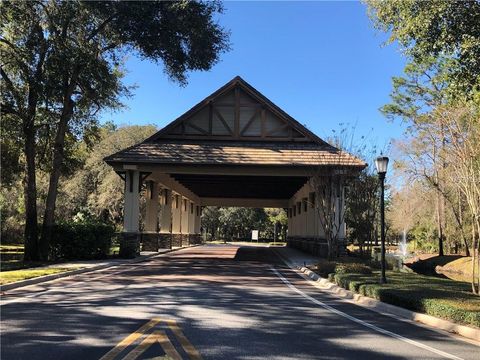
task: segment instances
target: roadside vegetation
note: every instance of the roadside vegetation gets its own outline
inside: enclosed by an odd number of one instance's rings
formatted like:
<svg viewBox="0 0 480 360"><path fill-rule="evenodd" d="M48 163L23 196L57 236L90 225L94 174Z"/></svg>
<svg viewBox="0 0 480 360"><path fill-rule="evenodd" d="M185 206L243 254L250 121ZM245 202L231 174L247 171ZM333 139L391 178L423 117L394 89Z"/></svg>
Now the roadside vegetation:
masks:
<svg viewBox="0 0 480 360"><path fill-rule="evenodd" d="M80 267L69 267L67 268L63 267L50 267L46 268L36 269L34 268L24 269L5 271L2 270L0 273L0 285L2 285L32 278L49 275L80 269Z"/></svg>
<svg viewBox="0 0 480 360"><path fill-rule="evenodd" d="M480 298L471 292L469 283L416 274L390 271L387 272L388 283L381 285L378 280L380 276L379 271L371 271L371 274L349 272L345 273L339 272L329 274L329 280L346 289L387 303L455 322L480 328Z"/></svg>
<svg viewBox="0 0 480 360"><path fill-rule="evenodd" d="M334 261L323 260L316 264L308 267L313 271L332 282L350 291L410 310L423 313L459 323L480 328L480 298L471 292L470 283L462 281L458 281L438 276L431 276L414 273L413 271L394 271L390 268L387 272L388 284L379 284L380 275L378 262L367 259L363 259L356 257L342 257Z"/></svg>
<svg viewBox="0 0 480 360"><path fill-rule="evenodd" d="M399 44L406 62L403 74L392 78L392 89L389 102L380 109L388 121L400 122L407 126L404 136L393 141L388 151L396 155L386 180L394 178L393 184L387 184L386 215L386 231L388 244L398 244L403 236L408 244L408 252L416 254L435 254L440 258L434 261L444 262L441 258L449 254L466 255L471 269L468 273L472 292L480 295L479 252L480 234L480 127L480 4L476 1L385 1L365 0L369 14L376 29L385 33L388 37L385 44ZM358 247L360 252L369 254L378 243L379 222L378 189L376 174L367 168L347 189L345 218L347 225L349 239ZM462 274L467 263L462 261Z"/></svg>

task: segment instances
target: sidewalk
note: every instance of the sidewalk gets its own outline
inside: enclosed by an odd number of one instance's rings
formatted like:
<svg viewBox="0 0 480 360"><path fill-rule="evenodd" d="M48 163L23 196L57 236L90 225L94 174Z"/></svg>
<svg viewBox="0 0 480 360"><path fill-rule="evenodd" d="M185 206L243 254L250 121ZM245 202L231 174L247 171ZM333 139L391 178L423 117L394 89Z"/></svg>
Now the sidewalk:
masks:
<svg viewBox="0 0 480 360"><path fill-rule="evenodd" d="M133 259L122 259L118 258L114 259L90 260L76 261L60 263L51 264L46 266L36 267L33 269L45 269L57 267L79 269L77 268L86 269L90 269L99 266L112 266L119 265L130 262L133 260L141 261L154 255L157 255L171 251L172 250L166 249L160 249L158 252L142 251L139 256Z"/></svg>
<svg viewBox="0 0 480 360"><path fill-rule="evenodd" d="M172 249L161 249L157 252L141 252L139 257L131 259L113 259L91 260L65 262L61 263L56 263L44 266L34 267L35 268L19 269L20 270L37 270L57 268L72 269L54 274L34 277L23 280L5 284L0 286L0 290L1 292L39 283L92 271L104 269L111 267L125 264L141 262L151 257L173 251L180 248L174 248Z"/></svg>

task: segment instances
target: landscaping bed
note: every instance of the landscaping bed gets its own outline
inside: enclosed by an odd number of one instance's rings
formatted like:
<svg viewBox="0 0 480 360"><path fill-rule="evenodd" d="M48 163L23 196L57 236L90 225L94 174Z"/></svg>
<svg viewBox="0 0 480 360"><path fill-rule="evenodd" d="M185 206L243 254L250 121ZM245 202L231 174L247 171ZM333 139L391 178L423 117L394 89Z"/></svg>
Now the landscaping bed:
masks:
<svg viewBox="0 0 480 360"><path fill-rule="evenodd" d="M373 271L369 274L349 273L332 273L328 276L329 280L346 289L390 304L437 317L458 323L480 328L480 297L472 293L470 284L446 279L415 274L387 271L387 284L379 284L380 275L378 271Z"/></svg>

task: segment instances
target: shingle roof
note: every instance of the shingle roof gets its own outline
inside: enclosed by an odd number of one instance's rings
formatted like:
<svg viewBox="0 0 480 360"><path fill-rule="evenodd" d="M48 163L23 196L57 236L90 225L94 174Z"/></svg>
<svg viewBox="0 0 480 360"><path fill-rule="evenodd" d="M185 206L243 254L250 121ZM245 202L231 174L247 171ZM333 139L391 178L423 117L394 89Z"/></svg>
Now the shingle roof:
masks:
<svg viewBox="0 0 480 360"><path fill-rule="evenodd" d="M359 159L347 153L328 145L321 145L317 143L271 142L230 142L201 141L157 140L157 142L144 142L121 151L106 158L105 161L110 164L119 163L180 164L213 165L259 165L312 166L330 166L365 167L365 163Z"/></svg>

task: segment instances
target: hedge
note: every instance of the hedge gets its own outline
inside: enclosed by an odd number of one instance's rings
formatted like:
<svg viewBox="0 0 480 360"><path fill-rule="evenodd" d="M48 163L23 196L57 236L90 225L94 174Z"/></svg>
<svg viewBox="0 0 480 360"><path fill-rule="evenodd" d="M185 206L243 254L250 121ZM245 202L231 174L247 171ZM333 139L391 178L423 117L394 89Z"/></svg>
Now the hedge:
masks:
<svg viewBox="0 0 480 360"><path fill-rule="evenodd" d="M112 241L115 235L115 230L113 226L100 223L75 223L64 223L55 225L52 231L52 241L50 245L50 256L51 260L57 260L61 259L70 260L101 259L106 258L109 253Z"/></svg>
<svg viewBox="0 0 480 360"><path fill-rule="evenodd" d="M451 280L413 274L387 272L388 283L383 285L378 283L379 276L378 272L371 275L346 273L342 274L329 274L329 279L340 286L365 296L371 297L387 303L448 320L458 323L480 327L480 298L469 291L469 284Z"/></svg>

